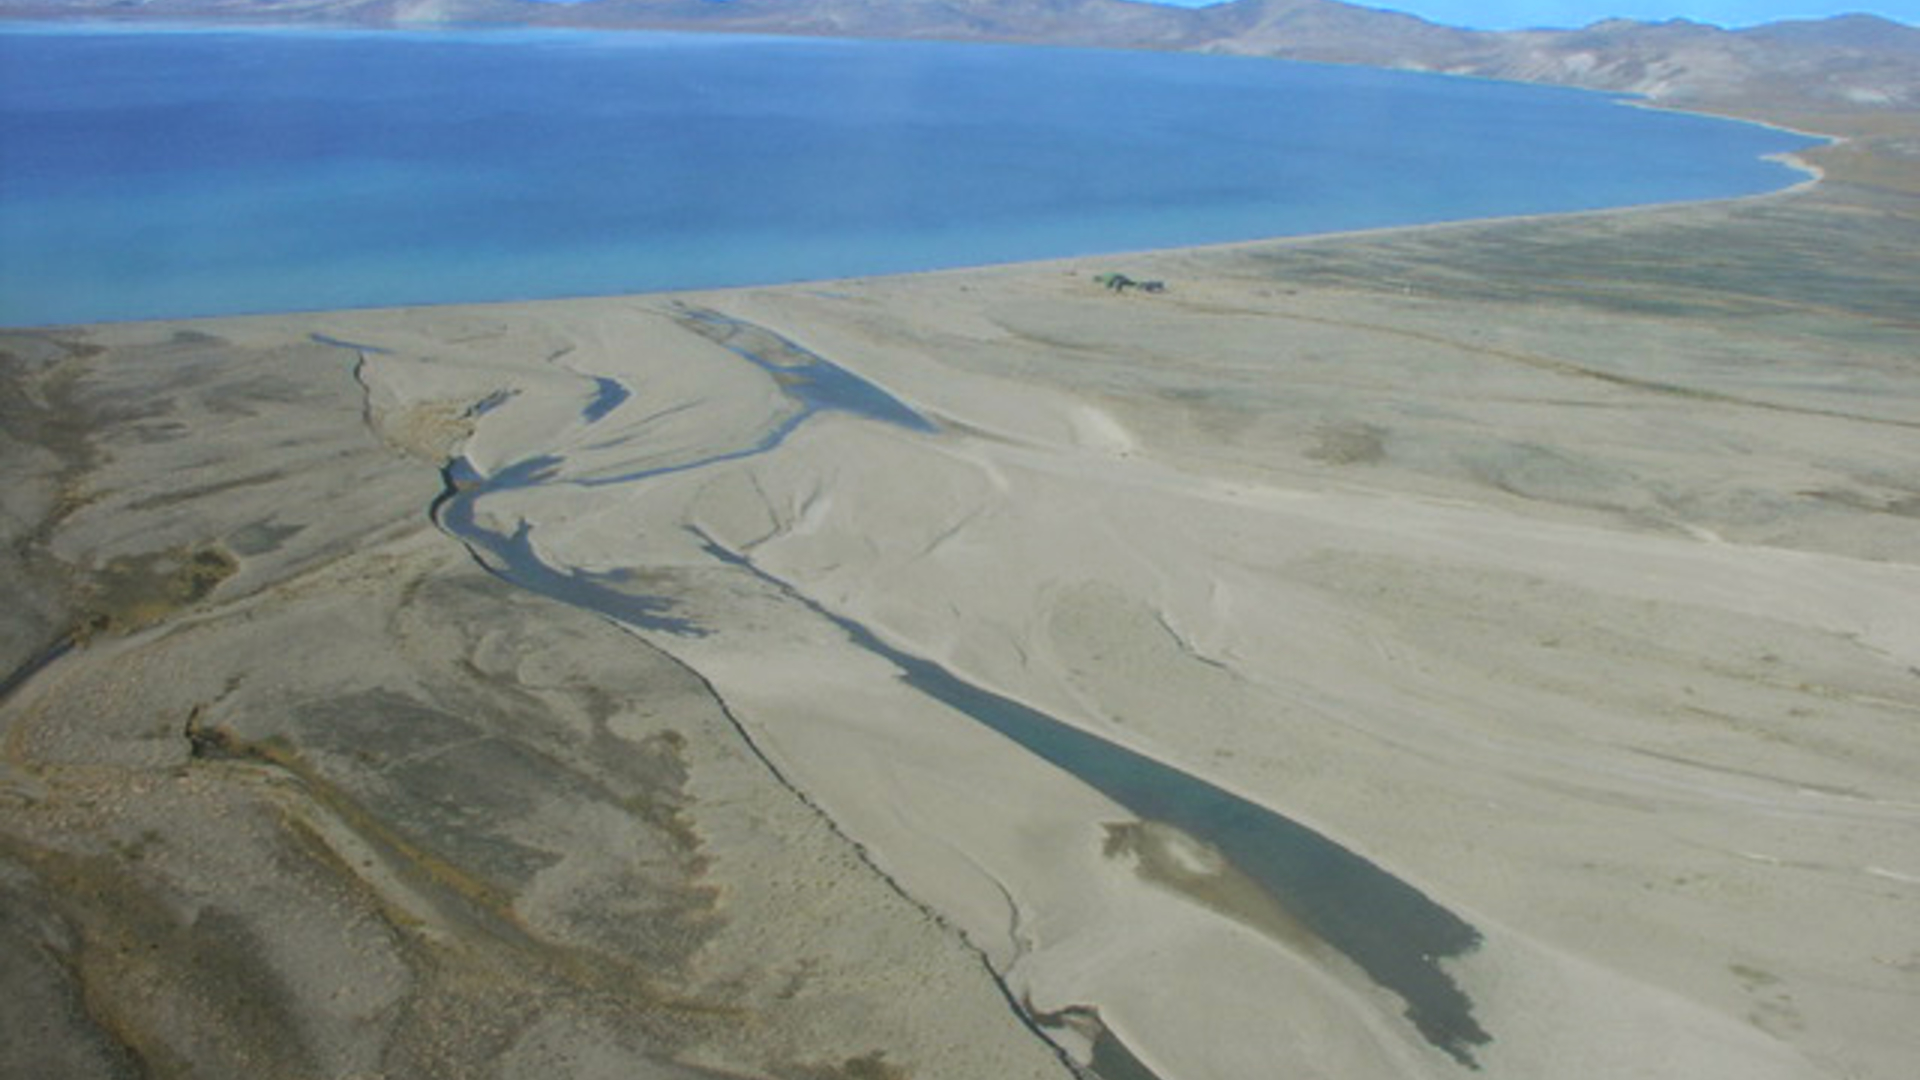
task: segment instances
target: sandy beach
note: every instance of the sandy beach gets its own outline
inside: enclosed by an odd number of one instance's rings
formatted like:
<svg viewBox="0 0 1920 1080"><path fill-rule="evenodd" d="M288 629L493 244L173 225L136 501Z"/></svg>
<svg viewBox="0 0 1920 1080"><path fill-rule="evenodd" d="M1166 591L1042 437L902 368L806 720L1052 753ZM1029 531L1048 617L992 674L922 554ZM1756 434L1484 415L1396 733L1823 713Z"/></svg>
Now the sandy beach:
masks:
<svg viewBox="0 0 1920 1080"><path fill-rule="evenodd" d="M0 808L0 1073L25 1076L1073 1077L1902 1078L1920 1047L1920 214L1912 165L1868 139L1825 153L1826 181L1771 198L771 288L506 305L344 312L0 332L6 546ZM964 696L1121 761L1144 760L1275 815L1472 930L1456 952L1411 957L1400 982L1318 913L1367 899L1279 892L1230 848L1147 811L1121 766L1066 767L955 704ZM813 363L855 376L925 422L917 427L809 397ZM509 547L567 588L647 614L623 622L503 580ZM1104 288L1106 273L1165 282L1164 292ZM1447 1024L1415 983L1453 995Z"/></svg>

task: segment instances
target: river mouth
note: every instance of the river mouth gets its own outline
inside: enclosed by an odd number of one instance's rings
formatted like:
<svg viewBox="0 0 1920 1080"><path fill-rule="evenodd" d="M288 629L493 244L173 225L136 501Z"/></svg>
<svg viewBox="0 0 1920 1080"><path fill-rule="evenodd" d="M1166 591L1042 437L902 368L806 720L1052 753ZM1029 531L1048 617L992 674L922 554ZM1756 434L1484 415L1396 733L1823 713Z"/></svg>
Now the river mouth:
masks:
<svg viewBox="0 0 1920 1080"><path fill-rule="evenodd" d="M1108 855L1135 857L1143 879L1254 928L1297 953L1330 949L1401 1001L1403 1017L1420 1038L1465 1068L1478 1068L1475 1051L1493 1041L1445 965L1479 947L1483 937L1475 927L1366 857L1260 804L974 682L880 635L757 566L751 557L688 525L710 565L743 575L835 628L851 645L890 664L900 682L1015 744L1136 815L1139 821L1106 826ZM475 505L491 494L564 484L641 493L648 480L773 451L802 423L821 412L840 411L930 435L936 426L885 391L771 331L719 313L687 308L676 319L767 371L795 408L751 444L694 460L588 480L567 480L560 456L534 456L484 476L463 458L448 465L448 489L435 506L435 520L493 573L517 585L645 631L683 637L725 634L725 626L702 625L664 597L634 594L621 572L592 573L544 563L531 539L537 524L521 521L512 530L488 528ZM609 394L602 381L595 401Z"/></svg>
<svg viewBox="0 0 1920 1080"><path fill-rule="evenodd" d="M1474 1017L1472 1003L1441 964L1476 949L1483 939L1477 929L1373 862L1276 812L1145 755L1106 740L1013 699L963 679L942 666L887 643L862 624L831 611L755 567L747 558L708 542L708 551L718 560L754 574L840 628L855 645L896 665L903 682L1009 739L1138 815L1144 822L1168 825L1204 842L1308 932L1358 966L1372 982L1402 998L1406 1017L1426 1041L1469 1068L1477 1066L1472 1050L1492 1040Z"/></svg>

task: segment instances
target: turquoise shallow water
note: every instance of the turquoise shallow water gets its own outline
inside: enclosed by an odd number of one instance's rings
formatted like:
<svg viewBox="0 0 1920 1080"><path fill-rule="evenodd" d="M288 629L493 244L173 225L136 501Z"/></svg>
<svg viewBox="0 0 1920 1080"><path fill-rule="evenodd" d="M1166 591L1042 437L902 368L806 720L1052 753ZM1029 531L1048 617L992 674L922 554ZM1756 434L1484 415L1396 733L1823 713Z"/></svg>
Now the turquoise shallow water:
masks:
<svg viewBox="0 0 1920 1080"><path fill-rule="evenodd" d="M1760 156L1807 146L1809 139L1755 126L1626 107L1604 95L1433 76L1247 59L1025 48L640 34L147 31L37 28L0 30L0 324L560 296L811 279L1459 219L1740 195L1787 186L1797 174Z"/></svg>

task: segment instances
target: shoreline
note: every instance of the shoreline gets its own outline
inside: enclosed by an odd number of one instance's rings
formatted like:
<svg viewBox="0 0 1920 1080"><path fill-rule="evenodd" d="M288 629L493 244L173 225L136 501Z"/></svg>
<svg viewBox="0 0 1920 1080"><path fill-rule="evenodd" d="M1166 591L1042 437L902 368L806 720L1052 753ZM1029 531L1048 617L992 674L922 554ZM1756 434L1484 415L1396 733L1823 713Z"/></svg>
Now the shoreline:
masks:
<svg viewBox="0 0 1920 1080"><path fill-rule="evenodd" d="M335 313L370 313L481 308L750 292L774 289L819 289L860 282L1016 271L1040 272L1108 260L1149 260L1255 251L1263 249L1471 229L1482 227L1590 219L1747 205L1811 194L1827 179L1825 171L1791 151L1761 156L1807 175L1802 180L1776 190L1751 194L1587 209L1468 218L1207 243L952 266L894 272L701 287L669 287L651 290L568 295L203 314L160 315L60 323L0 324L0 331L45 331L100 326L319 316ZM1817 136L1842 146L1847 140L1838 136Z"/></svg>
<svg viewBox="0 0 1920 1080"><path fill-rule="evenodd" d="M634 1073L1063 1080L1091 1059L1180 1079L1272 1072L1451 1080L1463 1065L1421 1033L1411 1006L1163 811L1120 802L955 712L916 663L1196 777L1321 833L1459 914L1482 940L1441 965L1487 1037L1471 1054L1487 1080L1682 1074L1702 1080L1903 1080L1920 1042L1908 1023L1920 958L1915 672L1920 670L1920 448L1886 438L1886 424L1920 425L1920 375L1911 366L1920 203L1812 180L1760 195L770 286L0 330L0 464L9 470L0 579L25 602L0 615L7 649L42 625L101 627L0 698L0 879L12 999L42 1017L34 1040L0 1040L0 1073L83 1075L114 1053L254 1076ZM545 568L669 618L634 630L506 584L426 516L448 505L452 458L480 473L540 472L541 483L480 492L463 511ZM739 350L817 358L871 381L939 426L934 433L795 411L792 380ZM1166 294L1118 297L1086 277L1107 262L1170 279Z"/></svg>
<svg viewBox="0 0 1920 1080"><path fill-rule="evenodd" d="M1695 205L1733 204L1806 190L1820 183L1825 174L1802 157L1803 150L1761 155L1755 160L1778 163L1805 178L1773 190L1749 194L1636 203L1587 209L1454 218L1422 222L1262 236L1196 244L1175 244L1033 258L1015 258L921 269L709 285L668 284L658 288L606 290L533 297L524 295L411 303L378 302L346 307L294 307L222 312L188 311L86 320L9 323L14 329L255 315L314 314L331 310L380 310L392 307L431 307L664 294L677 292L786 286L829 285L834 282L908 274L980 271L991 268L1057 264L1070 261L1133 258L1162 254L1228 249L1240 246L1322 241L1402 230L1462 227L1503 222L1652 210ZM1840 137L1803 131L1770 121L1682 107L1678 108L1619 92L1410 69L1380 69L1408 75L1487 81L1579 94L1599 94L1617 104L1763 128L1802 138L1826 140L1829 148L1843 141ZM130 27L133 33L235 30L243 32L301 33L300 25L225 26L161 22ZM402 27L350 27L355 33L405 33L424 38L468 32ZM609 30L549 31L592 35L659 34L676 37L700 37L685 32ZM49 33L71 32L75 23L54 21L11 24L39 28ZM1278 59L1279 64L1314 64L1310 61ZM501 32L495 27L471 31L485 35ZM1275 58L1241 57L1246 60L1276 62ZM867 39L848 39L851 43L872 43ZM1353 65L1315 64L1328 67L1349 67Z"/></svg>
<svg viewBox="0 0 1920 1080"><path fill-rule="evenodd" d="M1899 494L1862 478L1900 468L1862 409L1920 417L1898 342L1868 336L1875 308L1770 311L1757 337L1736 277L1758 243L1799 291L1820 284L1808 251L1881 251L1890 234L1801 198L1783 215L1714 205L1458 224L1143 256L1180 274L1151 303L1111 296L1070 261L688 294L125 324L6 334L9 350L60 346L78 401L168 401L169 414L103 413L87 502L46 528L60 564L100 575L158 543L234 550L235 576L174 614L61 657L0 704L11 765L64 778L181 775L196 789L245 800L265 776L297 777L273 812L320 838L322 878L394 907L404 949L586 949L754 1019L676 1036L675 1061L771 1073L873 1053L916 1075L1045 1077L1115 1044L1168 1080L1293 1064L1343 1074L1444 1080L1460 1065L1412 1033L1405 1005L1215 862L1209 846L1094 793L933 702L803 603L702 551L703 534L910 654L1311 826L1459 913L1486 941L1445 966L1491 1040L1472 1053L1487 1077L1613 1076L1656 1061L1711 1080L1833 1077L1820 1061L1891 1080L1907 1056L1900 971L1856 959L1903 939L1908 741L1891 735L1916 641L1897 632L1919 586ZM273 846L152 794L125 795L106 825L55 788L12 787L32 848L56 851L156 834L168 860L111 864L162 895L223 880L267 893L221 900L277 946L259 962L289 987L339 985L334 958L273 937L297 906L268 871L152 875L237 844L274 867ZM691 632L631 633L497 584L418 517L443 491L437 465L459 451L487 470L551 454L557 487L483 496L477 512L557 570L665 602ZM768 454L737 457L789 416L770 374L688 328L676 301L719 307L736 332L773 334L887 387L943 429L914 435L837 417L803 424ZM1652 306L1580 307L1530 261L1559 250L1585 274L1639 265L1647 242L1687 227L1681 294L1633 269ZM335 1006L289 988L300 1014L326 1018L334 1063L381 1044ZM608 898L685 890L690 916L640 916ZM702 689L671 693L623 671L663 656ZM611 925L702 927L672 949L609 935ZM152 1041L136 1002L113 999L117 1038ZM498 1054L529 1063L545 1028L528 1021ZM1851 298L1868 303L1870 260L1841 259ZM44 898L98 941L114 921ZM442 818L412 790L456 792L465 814ZM654 470L643 491L569 485ZM637 783L644 816L594 794ZM120 670L142 671L140 696L114 705ZM155 715L186 724L184 740L152 734ZM304 438L322 467L283 464ZM1419 299L1391 285L1428 267ZM372 939L355 956L409 955ZM626 780L597 772L636 753ZM1806 922L1846 897L1846 918Z"/></svg>
<svg viewBox="0 0 1920 1080"><path fill-rule="evenodd" d="M896 439L879 443L860 437L855 425L836 424L796 434L795 446L780 457L792 461L800 473L776 464L748 467L755 497L742 505L738 496L710 495L711 504L696 502L690 511L667 511L658 519L638 509L609 512L616 522L637 513L657 531L662 521L698 521L706 529L713 521L731 522L756 548L776 549L786 570L814 578L815 589L855 604L856 617L894 639L942 644L930 654L940 662L1037 707L1058 708L1063 701L1078 702L1076 711L1120 712L1119 705L1095 705L1061 687L1041 685L1023 694L1017 689L1029 679L1058 680L1060 676L1037 676L1063 660L1037 660L1047 648L1062 649L1073 637L1041 634L1035 615L1020 615L1024 604L1059 605L1049 594L1062 585L1022 579L1033 570L996 564L994 576L1000 579L992 595L969 594L967 614L927 625L928 612L940 609L939 590L911 602L889 594L904 586L894 561L927 541L917 539L924 531L937 549L947 514L940 509L947 482L961 484L977 453L985 459L977 464L1001 489L996 499L1021 507L1034 521L1002 524L1020 535L1058 535L1050 544L1073 551L1078 574L1112 574L1095 570L1117 556L1103 553L1103 541L1060 511L1049 514L1044 508L1072 500L1058 484L1099 488L1123 480L1128 497L1152 504L1213 538L1238 534L1247 529L1226 524L1243 516L1287 523L1281 534L1313 533L1336 528L1358 550L1400 547L1399 534L1450 538L1450 542L1505 555L1463 560L1448 544L1438 549L1457 573L1464 561L1480 568L1472 573L1587 581L1584 585L1626 602L1674 605L1679 610L1699 605L1736 621L1775 612L1778 618L1791 611L1794 624L1816 634L1845 632L1895 657L1907 655L1915 645L1911 640L1877 638L1872 630L1892 627L1888 608L1868 597L1900 597L1916 591L1911 572L1863 560L1819 559L1820 574L1857 578L1861 590L1850 599L1784 586L1795 575L1784 571L1805 566L1805 555L1777 552L1770 545L1702 540L1702 536L1719 536L1719 528L1700 528L1698 535L1649 534L1589 516L1565 522L1539 507L1514 513L1480 500L1461 506L1456 500L1432 501L1432 494L1397 487L1350 499L1263 487L1216 499L1173 495L1184 484L1142 484L1142 474L1160 453L1150 442L1105 439L1101 432L1151 430L1105 411L1112 407L1103 394L1080 394L1106 417L1099 425L1066 424L1066 434L1045 427L983 425L968 409L937 404L961 388L927 394L924 385L909 379L902 392L916 407L930 408L942 422L953 422L961 444L948 447L946 458L920 458L918 465L907 465L916 454ZM918 896L944 896L970 940L997 940L995 912L975 910L964 899L972 887L950 877L955 871L916 851L929 843L928 835L902 827L867 803L864 790L902 765L888 765L863 755L851 763L839 759L855 750L837 734L811 750L789 730L794 712L824 722L828 716L869 712L900 718L921 708L889 690L884 708L874 701L833 707L836 692L827 688L798 689L784 662L775 673L760 670L768 658L799 647L804 640L812 658L801 665L832 671L849 662L821 643L818 632L795 625L783 632L771 610L724 612L712 621L725 628L719 636L735 633L737 623L762 627L748 643L701 640L668 646L704 672L710 670L722 696L773 738L783 772L811 778L800 783L820 799L835 821L845 821L852 832L886 859L889 876L897 876ZM893 384L903 365L932 364L922 353L926 344L861 345L853 330L885 335L889 341L902 335L898 317L924 329L905 334L909 342L938 329L940 317L935 313L953 308L997 312L1025 311L1023 318L1050 319L1053 306L1079 308L1079 313L1032 340L1055 342L1059 333L1100 338L1100 318L1120 319L1127 326L1143 332L1162 320L1192 319L1197 311L1212 311L1208 297L1190 312L1176 293L1169 307L1141 308L1141 314L1127 318L1116 313L1088 287L1068 285L1058 274L1058 263L971 272L968 285L985 294L943 299L938 307L926 307L935 297L948 295L932 275L867 280L845 286L852 295L834 295L804 286L725 291L699 294L745 313L737 317L762 319L787 328L796 324L808 328L804 340L872 376ZM1474 899L1483 887L1470 884L1456 870L1427 859L1405 840L1391 843L1395 869L1504 930L1503 939L1489 949L1487 963L1495 966L1482 970L1478 961L1467 961L1465 968L1482 972L1472 980L1485 993L1489 977L1496 985L1516 979L1567 979L1598 1001L1624 992L1638 1000L1646 992L1626 990L1615 975L1562 954L1558 945L1545 944L1528 918L1503 904ZM1790 1061L1712 1011L1694 1012L1694 1004L1646 996L1646 1013L1634 1023L1644 1024L1655 1014L1682 1008L1705 1041L1719 1048L1709 1054L1700 1044L1672 1043L1665 1052L1698 1057L1697 1066L1729 1075L1802 1075ZM1143 1050L1142 1057L1160 1061L1171 1033L1144 1013L1125 981L1086 991L1055 987L1035 1001L1046 1012L1093 1001L1132 1047L1159 1045L1159 1051ZM1751 798L1794 812L1780 803L1780 791L1745 783L1736 791L1702 798L1697 776L1628 773L1624 782L1635 798L1673 802L1673 813L1711 813L1719 797L1742 802ZM1225 578L1200 588L1145 587L1141 598L1164 631L1185 642L1197 627L1235 622L1222 613L1194 612L1190 597L1211 591L1260 593L1256 579L1237 577L1231 589ZM990 876L1024 910L1046 911L1045 891L1059 887L1023 879L1022 859L1003 851L990 854L993 844L978 821L966 829L951 823L934 832L946 844L956 843L961 834L988 848L972 855L973 865L994 867ZM1183 679L1214 665L1241 669L1248 655L1283 655L1285 637L1266 640L1266 648L1188 641L1190 650L1199 656L1181 661L1176 653L1141 665L1142 672L1188 672ZM583 535L575 548L562 536L543 558L603 569L620 564L621 552ZM869 490L882 492L902 482L893 470L913 474L913 483L931 486L933 503L913 503L919 510L861 511L870 498L900 498L902 494L863 496ZM1222 785L1274 806L1272 781L1217 762L1193 767ZM779 510L785 486L796 486L802 492L824 487L833 493L834 514L824 517L800 509ZM1330 833L1376 849L1395 826L1376 822L1380 831L1348 824L1328 826ZM1304 822L1339 821L1347 811L1326 810L1283 799L1280 805ZM1557 232L1591 232L1597 225L1617 222L1610 211L1604 221L1568 221L1557 215L1545 224ZM1031 969L1039 979L1048 962L1009 944L1015 970ZM1535 1052L1512 1049L1512 1020L1495 1027L1493 1054ZM1390 322L1420 315L1418 310L1394 314L1380 303L1350 299L1372 315ZM1181 746L1183 759L1192 756L1185 739L1148 735L1146 744L1163 756L1170 746ZM1139 543L1156 534L1152 522L1129 520L1119 531ZM1080 633L1095 634L1116 620L1111 613L1074 622ZM635 525L613 522L587 530L596 536L632 535ZM1003 636L1019 641L1020 664L1001 654L994 643ZM1443 251L1456 236L1429 230L1418 237ZM1102 950L1122 949L1122 939L1114 928L1099 933ZM1579 568L1597 555L1613 568L1587 580L1587 570ZM1035 471L1030 455L1061 455L1058 467ZM1248 310L1265 310L1273 301L1254 301L1246 291L1234 294ZM1073 902L1083 912L1097 911L1115 901L1088 899ZM1209 332L1208 353L1237 347ZM775 520L767 524L746 524L738 516L771 513ZM977 747L969 753L1012 767L1005 757ZM862 550L858 571L844 565L848 551ZM1081 869L1088 882L1105 880L1091 865ZM918 572L939 572L938 567L908 558ZM1164 910L1153 917L1180 926L1180 917ZM1056 811L1025 805L1022 812L1039 817ZM1726 597L1761 597L1751 609ZM1134 686L1123 693L1151 696L1152 686ZM1358 581L1383 576L1368 563ZM1128 681L1119 671L1103 671L1102 680ZM1001 547L982 534L975 542L997 551ZM1312 574L1313 588L1324 588L1327 575ZM1605 1056L1599 1046L1586 1045L1583 1054ZM1368 240L1407 240L1396 230L1392 237L1368 237ZM685 494L720 488L693 484ZM507 520L529 520L527 512L509 513ZM1198 524L1215 516L1226 519L1219 526ZM1636 575L1661 584L1635 586ZM1153 356L1165 359L1166 345L1155 346ZM891 462L885 469L862 464L878 460ZM1172 571L1181 561L1153 562ZM976 433L992 430L991 440L980 442ZM688 557L683 553L665 560L671 566ZM1323 643L1345 655L1346 644ZM594 467L587 461L578 466L590 476ZM1002 452L996 446L1022 448L1019 453ZM1558 973L1550 976L1537 974L1544 966ZM1481 232L1500 233L1499 226L1486 226ZM985 398L974 402L974 408L988 408ZM818 496L804 498L806 504L818 505ZM763 510L751 510L751 503L767 503ZM1212 256L1186 256L1206 263ZM1395 679L1386 668L1377 677ZM883 693L879 683L865 693ZM589 301L575 305L582 310L594 306ZM1846 415L1828 418L1845 425ZM1146 648L1150 635L1133 646ZM640 304L637 317L651 309ZM863 304L880 304L878 313Z"/></svg>

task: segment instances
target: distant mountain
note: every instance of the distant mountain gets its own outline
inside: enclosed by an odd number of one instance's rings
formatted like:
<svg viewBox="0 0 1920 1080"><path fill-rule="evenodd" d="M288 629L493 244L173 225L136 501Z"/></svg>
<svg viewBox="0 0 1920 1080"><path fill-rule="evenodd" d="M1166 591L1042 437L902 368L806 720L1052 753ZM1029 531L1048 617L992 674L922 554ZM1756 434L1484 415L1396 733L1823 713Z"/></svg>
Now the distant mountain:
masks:
<svg viewBox="0 0 1920 1080"><path fill-rule="evenodd" d="M1777 22L1742 31L1742 35L1752 39L1791 45L1855 50L1863 52L1897 51L1920 57L1920 33L1905 25L1872 15L1850 14L1819 20L1796 20Z"/></svg>
<svg viewBox="0 0 1920 1080"><path fill-rule="evenodd" d="M648 25L662 27L858 37L1106 44L1136 47L1169 46L1176 41L1186 21L1180 9L1121 0L596 0L548 13L545 22L612 27Z"/></svg>
<svg viewBox="0 0 1920 1080"><path fill-rule="evenodd" d="M1620 21L1601 22L1576 31L1505 34L1507 48L1500 62L1474 73L1642 93L1658 101L1691 104L1730 104L1752 109L1785 103L1885 108L1920 106L1920 30L1872 16L1847 16L1819 22L1785 23L1735 31L1680 20L1655 24Z"/></svg>
<svg viewBox="0 0 1920 1080"><path fill-rule="evenodd" d="M1493 48L1500 35L1442 26L1408 14L1323 0L1243 0L1195 11L1195 21L1205 39L1197 47L1215 51L1341 62L1364 56L1363 62L1372 63L1386 56L1400 59L1384 66L1429 66L1423 58L1474 55Z"/></svg>
<svg viewBox="0 0 1920 1080"><path fill-rule="evenodd" d="M0 18L72 18L393 25L496 24L615 29L649 29L1034 43L1228 53L1423 70L1640 93L1666 103L1753 109L1777 105L1881 109L1920 107L1920 30L1871 15L1853 15L1732 30L1681 20L1653 23L1613 19L1575 30L1474 31L1437 25L1414 16L1326 0L1243 0L1190 10L1124 0L592 0L567 5L518 0L0 0Z"/></svg>

